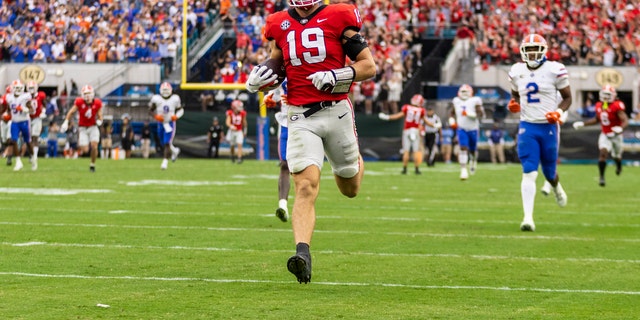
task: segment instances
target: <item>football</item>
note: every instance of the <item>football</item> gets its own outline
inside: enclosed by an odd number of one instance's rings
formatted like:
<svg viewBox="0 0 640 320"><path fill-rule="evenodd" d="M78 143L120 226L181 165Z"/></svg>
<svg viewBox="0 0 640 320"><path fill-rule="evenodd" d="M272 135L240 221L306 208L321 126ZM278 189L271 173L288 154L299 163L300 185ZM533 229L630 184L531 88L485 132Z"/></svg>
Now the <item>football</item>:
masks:
<svg viewBox="0 0 640 320"><path fill-rule="evenodd" d="M284 64L281 59L270 59L272 58L266 60L259 65L265 66L273 71L273 73L277 75L277 82L274 83L261 88L261 91L267 92L276 88L281 85L285 78L286 78L286 74Z"/></svg>

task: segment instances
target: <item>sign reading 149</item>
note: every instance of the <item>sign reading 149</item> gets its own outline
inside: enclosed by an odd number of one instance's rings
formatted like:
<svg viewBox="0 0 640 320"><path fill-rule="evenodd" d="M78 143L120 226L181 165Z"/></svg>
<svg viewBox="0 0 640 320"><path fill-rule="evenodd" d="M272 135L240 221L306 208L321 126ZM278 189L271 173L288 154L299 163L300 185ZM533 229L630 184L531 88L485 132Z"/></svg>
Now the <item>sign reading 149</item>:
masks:
<svg viewBox="0 0 640 320"><path fill-rule="evenodd" d="M19 76L21 81L24 83L26 83L30 81L34 81L39 84L43 82L45 78L45 70L40 67L36 65L28 65L20 70Z"/></svg>

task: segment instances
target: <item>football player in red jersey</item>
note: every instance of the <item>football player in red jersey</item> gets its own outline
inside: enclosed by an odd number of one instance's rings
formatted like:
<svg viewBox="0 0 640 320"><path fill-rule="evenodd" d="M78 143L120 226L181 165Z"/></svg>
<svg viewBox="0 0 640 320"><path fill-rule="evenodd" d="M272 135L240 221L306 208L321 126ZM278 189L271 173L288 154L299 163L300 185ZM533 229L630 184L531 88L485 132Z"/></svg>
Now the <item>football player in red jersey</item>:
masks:
<svg viewBox="0 0 640 320"><path fill-rule="evenodd" d="M397 120L404 117L405 119L402 136L403 164L402 174L406 174L409 160L410 152L413 151L413 155L415 168L415 174L421 174L419 168L422 162L423 156L423 145L421 141L420 128L422 123L432 127L438 125L429 121L426 116L426 111L424 108L425 100L421 94L415 94L410 101L410 104L406 104L402 107L401 111L390 115L383 113L379 113L379 118L384 121Z"/></svg>
<svg viewBox="0 0 640 320"><path fill-rule="evenodd" d="M616 165L616 175L620 175L622 168L623 138L622 133L629 123L628 118L625 112L625 107L624 103L616 98L616 92L614 87L610 85L605 85L599 93L599 102L596 103L596 117L595 117L584 122L580 121L574 123L573 126L576 130L589 125L601 124L601 132L598 140L599 156L599 160L598 164L600 176L599 181L599 186L605 186L605 177L606 161L610 153Z"/></svg>
<svg viewBox="0 0 640 320"><path fill-rule="evenodd" d="M90 172L95 172L95 162L98 152L98 144L100 136L99 128L102 124L103 118L102 102L99 98L95 98L95 93L93 87L89 85L85 85L81 90L81 96L76 99L71 109L69 110L61 127L61 132L66 132L68 128L69 120L77 110L79 117L78 126L79 124L79 137L78 144L83 154L89 151L89 143L91 147L90 154L91 163L90 164Z"/></svg>
<svg viewBox="0 0 640 320"><path fill-rule="evenodd" d="M46 115L43 112L44 104L45 106L46 95L43 91L39 91L37 82L33 81L29 81L27 84L27 92L31 95L32 99L32 104L35 108L34 112L30 114L31 122L31 137L33 152L31 163L33 171L37 168L37 160L39 148L39 143L38 139L42 131L42 118Z"/></svg>
<svg viewBox="0 0 640 320"><path fill-rule="evenodd" d="M325 154L331 165L337 186L343 195L352 198L358 194L364 170L364 166L359 150L352 105L348 98L348 92L353 82L372 78L376 72L375 62L364 38L358 33L363 23L358 9L350 4L336 4L324 5L321 0L289 0L290 9L269 15L266 20L264 35L269 41L271 51L270 58L283 60L288 81L288 101L290 108L288 113L289 137L287 147L288 164L294 180L295 198L292 213L292 227L297 253L288 259L287 266L289 271L294 274L300 283L308 283L311 278L311 257L309 246L315 226L315 202L319 192L320 175ZM253 67L245 85L250 92L262 91L277 79L277 75L265 66ZM353 62L347 66L346 61L347 56Z"/></svg>
<svg viewBox="0 0 640 320"><path fill-rule="evenodd" d="M2 120L0 123L0 137L1 143L4 149L4 154L7 158L6 165L11 167L12 163L13 148L7 143L9 138L10 138L11 114L10 110L6 110L6 111L2 113ZM10 85L7 85L4 93L0 99L0 110L3 109L6 102L6 96L11 94L12 90Z"/></svg>
<svg viewBox="0 0 640 320"><path fill-rule="evenodd" d="M242 148L248 125L247 124L246 113L243 102L239 100L234 100L231 104L231 108L226 111L226 126L228 127L227 138L230 144L231 161L241 164L243 160Z"/></svg>

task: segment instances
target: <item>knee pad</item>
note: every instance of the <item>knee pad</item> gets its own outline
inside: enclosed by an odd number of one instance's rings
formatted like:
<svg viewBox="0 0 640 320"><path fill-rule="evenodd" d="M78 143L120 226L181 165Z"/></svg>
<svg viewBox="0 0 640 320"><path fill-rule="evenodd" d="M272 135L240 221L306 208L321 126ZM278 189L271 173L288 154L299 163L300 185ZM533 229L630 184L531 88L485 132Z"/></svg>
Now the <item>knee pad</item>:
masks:
<svg viewBox="0 0 640 320"><path fill-rule="evenodd" d="M336 168L333 172L334 174L340 177L345 178L351 178L355 176L359 173L359 167L357 166L346 166L348 167Z"/></svg>

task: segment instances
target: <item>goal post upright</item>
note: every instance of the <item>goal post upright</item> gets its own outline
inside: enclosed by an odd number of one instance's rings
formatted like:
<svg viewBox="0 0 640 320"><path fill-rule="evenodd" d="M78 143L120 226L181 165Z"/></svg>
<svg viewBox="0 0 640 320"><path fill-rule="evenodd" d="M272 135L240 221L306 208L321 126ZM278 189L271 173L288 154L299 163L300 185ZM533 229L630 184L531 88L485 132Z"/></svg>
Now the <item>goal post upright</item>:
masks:
<svg viewBox="0 0 640 320"><path fill-rule="evenodd" d="M220 83L192 82L188 82L188 64L187 41L188 35L187 31L188 27L187 20L188 2L183 0L182 21L182 31L181 70L180 89L183 90L241 90L246 91L246 87L244 83ZM256 158L259 160L269 160L269 120L267 116L266 107L263 101L264 96L264 92L258 92L259 111L259 115L256 120Z"/></svg>

